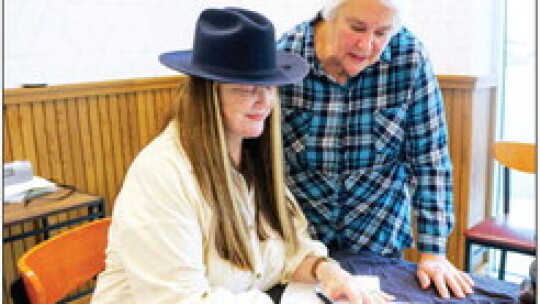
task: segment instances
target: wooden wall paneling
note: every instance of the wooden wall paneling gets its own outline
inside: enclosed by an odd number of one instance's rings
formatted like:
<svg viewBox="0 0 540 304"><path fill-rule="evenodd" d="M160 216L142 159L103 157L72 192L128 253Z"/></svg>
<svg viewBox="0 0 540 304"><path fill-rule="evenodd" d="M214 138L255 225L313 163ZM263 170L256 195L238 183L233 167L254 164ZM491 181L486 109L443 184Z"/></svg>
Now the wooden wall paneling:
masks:
<svg viewBox="0 0 540 304"><path fill-rule="evenodd" d="M52 179L56 181L63 181L63 176L58 138L59 132L57 125L57 121L55 103L54 101L48 101L44 103L45 121L45 128L47 136L47 147L46 158L47 156L49 161L51 172L47 177Z"/></svg>
<svg viewBox="0 0 540 304"><path fill-rule="evenodd" d="M460 103L461 107L460 112L460 122L462 130L461 135L461 149L460 153L461 157L461 162L460 167L461 171L460 175L460 193L456 195L459 199L458 203L460 213L456 213L456 222L455 233L459 236L458 244L458 248L455 254L456 258L455 265L464 265L463 262L464 246L463 233L467 227L467 222L468 214L463 214L468 212L470 204L469 195L471 191L470 185L470 181L472 169L471 157L473 152L471 148L471 145L473 141L472 134L472 126L473 116L472 109L473 103L471 90L466 91L462 90L460 93Z"/></svg>
<svg viewBox="0 0 540 304"><path fill-rule="evenodd" d="M86 175L86 181L85 188L80 189L93 194L98 194L96 170L92 148L93 143L90 129L89 108L89 101L85 96L77 99L80 132L81 136L81 145L79 149L83 158L83 162Z"/></svg>
<svg viewBox="0 0 540 304"><path fill-rule="evenodd" d="M81 120L79 114L79 104L86 102L81 98L72 98L66 100L68 115L68 120L67 122L68 126L70 159L73 162L70 164L74 172L73 179L71 180L66 180L66 183L76 186L83 189L87 189L87 173L84 161L84 152L83 137L88 133L83 133L81 127Z"/></svg>
<svg viewBox="0 0 540 304"><path fill-rule="evenodd" d="M88 98L89 111L90 131L90 135L92 139L92 144L89 148L93 155L95 169L96 175L96 193L101 195L106 196L107 191L106 186L106 178L104 166L105 166L103 144L103 133L100 122L100 117L98 99L98 95L93 95Z"/></svg>
<svg viewBox="0 0 540 304"><path fill-rule="evenodd" d="M140 149L141 145L141 139L139 135L140 130L139 125L139 116L138 112L139 110L137 106L137 99L135 93L127 93L128 119L128 125L129 125L128 129L130 133L130 140L132 157L129 161L129 165L138 153Z"/></svg>
<svg viewBox="0 0 540 304"><path fill-rule="evenodd" d="M46 101L43 103L45 118L45 129L47 141L47 147L45 157L47 156L50 167L50 175L44 177L52 180L56 182L63 182L63 176L61 160L58 136L59 138L59 132L57 124L56 101L52 101ZM68 218L66 214L59 214L54 216L50 217L49 221L52 226L60 221L64 221Z"/></svg>
<svg viewBox="0 0 540 304"><path fill-rule="evenodd" d="M75 179L75 168L72 164L75 162L73 160L70 130L69 124L70 122L68 105L70 100L60 99L55 101L56 117L56 122L58 129L58 137L61 165L63 175L62 179L57 181L63 184L72 184ZM73 210L66 213L67 218L72 219L79 216L79 210Z"/></svg>
<svg viewBox="0 0 540 304"><path fill-rule="evenodd" d="M22 143L23 141L25 159L29 160L32 164L36 164L38 160L37 158L36 145L36 140L34 134L34 123L32 111L32 106L29 104L21 104L19 107L21 117Z"/></svg>
<svg viewBox="0 0 540 304"><path fill-rule="evenodd" d="M122 144L123 139L122 136L122 130L119 112L119 102L118 95L115 94L109 97L108 105L109 107L109 113L111 124L111 141L113 153L113 163L109 164L111 166L111 170L114 170L114 190L110 198L107 208L111 208L113 200L115 199L117 194L116 191L120 188L122 183L125 170L124 163L124 156L122 152L123 147Z"/></svg>
<svg viewBox="0 0 540 304"><path fill-rule="evenodd" d="M446 105L448 109L447 114L448 125L452 127L449 129L450 153L453 166L453 180L454 206L455 226L459 225L460 220L459 215L461 211L460 204L461 199L457 194L461 193L461 169L460 165L462 162L461 156L462 136L461 110L462 106L460 96L460 92L456 89L449 89L445 91L446 101ZM448 257L452 263L457 264L459 258L457 252L459 252L459 239L460 235L454 227L454 232L450 235L447 246Z"/></svg>
<svg viewBox="0 0 540 304"><path fill-rule="evenodd" d="M164 127L168 118L169 118L169 112L168 105L167 101L169 97L168 94L168 90L163 89L156 92L156 106L155 117L157 124L157 128L161 131Z"/></svg>
<svg viewBox="0 0 540 304"><path fill-rule="evenodd" d="M7 107L4 106L3 109L4 116L3 125L3 153L4 161L10 161L14 160L13 156L12 155L12 142L10 134L10 128L6 113L8 112Z"/></svg>
<svg viewBox="0 0 540 304"><path fill-rule="evenodd" d="M36 142L37 158L37 162L33 165L35 169L35 175L51 178L52 174L50 167L49 159L47 154L48 152L48 142L46 132L46 128L44 106L43 102L37 102L32 104L32 109L34 125L34 131Z"/></svg>
<svg viewBox="0 0 540 304"><path fill-rule="evenodd" d="M58 100L55 102L56 116L56 120L58 139L58 143L60 158L59 164L63 174L62 179L58 181L63 183L67 183L67 181L72 181L75 179L75 175L71 151L69 121L69 117L67 105L69 101L63 100Z"/></svg>
<svg viewBox="0 0 540 304"><path fill-rule="evenodd" d="M68 152L70 156L71 162L69 165L73 171L72 179L66 178L65 184L74 186L79 189L87 191L87 186L86 169L84 164L83 151L83 144L82 144L79 114L79 108L78 103L83 101L78 98L75 97L65 100L67 111L67 132L69 140ZM80 209L78 209L69 214L73 217L80 217L86 215L87 211Z"/></svg>
<svg viewBox="0 0 540 304"><path fill-rule="evenodd" d="M117 187L115 169L115 162L112 138L112 124L110 116L111 109L109 97L105 95L98 96L99 119L100 123L102 142L102 148L104 164L104 178L107 196L107 202L116 195ZM110 213L112 204L107 204L107 213Z"/></svg>
<svg viewBox="0 0 540 304"><path fill-rule="evenodd" d="M157 104L157 97L155 92L149 90L142 93L146 108L146 120L148 123L148 135L147 133L148 138L147 142L149 142L152 138L156 136L158 132L156 114L157 108L156 110Z"/></svg>
<svg viewBox="0 0 540 304"><path fill-rule="evenodd" d="M129 111L128 100L126 94L119 94L117 98L118 98L118 110L120 127L121 145L122 157L123 161L122 165L124 174L126 172L133 158L132 145L130 129L129 116Z"/></svg>
<svg viewBox="0 0 540 304"><path fill-rule="evenodd" d="M8 108L4 114L6 116L5 118L9 126L9 137L11 141L12 156L14 160L24 160L24 149L22 140L21 119L19 111L19 106L14 107Z"/></svg>
<svg viewBox="0 0 540 304"><path fill-rule="evenodd" d="M147 108L147 104L145 100L145 94L142 92L136 92L136 99L137 111L138 115L137 117L139 128L138 130L139 134L139 143L140 145L137 150L143 147L148 143L149 139L149 124L147 116L148 109Z"/></svg>

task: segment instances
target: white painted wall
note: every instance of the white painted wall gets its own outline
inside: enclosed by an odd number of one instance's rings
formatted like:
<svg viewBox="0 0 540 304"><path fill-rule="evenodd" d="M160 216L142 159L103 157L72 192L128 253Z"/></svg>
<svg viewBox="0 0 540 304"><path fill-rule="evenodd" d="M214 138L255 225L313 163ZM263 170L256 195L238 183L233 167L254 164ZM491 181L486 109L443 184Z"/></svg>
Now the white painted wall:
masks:
<svg viewBox="0 0 540 304"><path fill-rule="evenodd" d="M278 35L300 21L315 15L324 0L272 0L260 1L236 0L4 0L4 65L5 87L17 87L25 83L61 84L143 77L151 77L176 74L158 64L157 56L164 51L190 48L195 21L201 10L207 7L239 6L260 11L274 21ZM493 73L496 51L493 40L496 36L496 15L494 9L500 0L406 0L405 23L422 38L432 56L437 74L465 74L480 75Z"/></svg>

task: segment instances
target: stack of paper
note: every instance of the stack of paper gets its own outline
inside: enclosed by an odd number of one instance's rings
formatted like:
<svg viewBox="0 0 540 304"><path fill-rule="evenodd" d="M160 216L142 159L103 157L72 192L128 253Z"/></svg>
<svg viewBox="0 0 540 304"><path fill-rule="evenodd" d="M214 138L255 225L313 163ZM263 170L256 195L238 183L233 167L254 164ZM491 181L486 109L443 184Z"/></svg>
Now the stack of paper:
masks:
<svg viewBox="0 0 540 304"><path fill-rule="evenodd" d="M57 188L56 184L46 179L37 176L33 176L31 180L6 186L4 188L4 202L7 203L23 202L27 198L32 197L36 197L45 194L55 192Z"/></svg>

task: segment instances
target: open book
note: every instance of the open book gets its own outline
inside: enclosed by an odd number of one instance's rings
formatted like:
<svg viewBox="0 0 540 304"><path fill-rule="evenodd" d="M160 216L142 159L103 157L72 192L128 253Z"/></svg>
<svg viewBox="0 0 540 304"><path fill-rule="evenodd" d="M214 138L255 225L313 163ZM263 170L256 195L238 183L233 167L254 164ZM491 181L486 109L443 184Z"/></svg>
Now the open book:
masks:
<svg viewBox="0 0 540 304"><path fill-rule="evenodd" d="M316 291L320 291L318 285L293 282L288 284L281 298L280 304L324 304L321 299L317 296ZM361 275L356 275L355 279L362 288L366 288L374 290L380 290L379 278L377 276ZM349 302L335 302L336 304L341 303L345 304Z"/></svg>

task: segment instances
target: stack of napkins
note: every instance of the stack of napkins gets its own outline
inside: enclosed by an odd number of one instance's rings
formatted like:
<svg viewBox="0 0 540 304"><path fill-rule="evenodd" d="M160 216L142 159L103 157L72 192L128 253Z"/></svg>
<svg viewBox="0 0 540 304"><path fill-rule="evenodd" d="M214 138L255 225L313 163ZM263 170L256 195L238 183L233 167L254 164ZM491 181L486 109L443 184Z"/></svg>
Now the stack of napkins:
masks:
<svg viewBox="0 0 540 304"><path fill-rule="evenodd" d="M7 203L23 202L25 198L35 197L49 193L55 192L57 188L56 184L44 178L36 176L34 176L31 180L23 182L8 185L4 187L4 202Z"/></svg>
<svg viewBox="0 0 540 304"><path fill-rule="evenodd" d="M281 298L280 304L323 304L322 300L317 296L316 292L319 288L317 285L294 282L288 284ZM380 284L378 276L362 275L355 275L354 277L359 287L363 288L363 289L380 290ZM343 302L334 302L338 304Z"/></svg>

